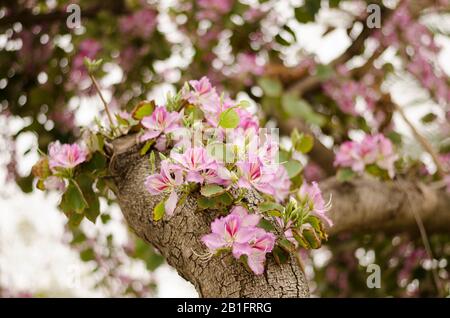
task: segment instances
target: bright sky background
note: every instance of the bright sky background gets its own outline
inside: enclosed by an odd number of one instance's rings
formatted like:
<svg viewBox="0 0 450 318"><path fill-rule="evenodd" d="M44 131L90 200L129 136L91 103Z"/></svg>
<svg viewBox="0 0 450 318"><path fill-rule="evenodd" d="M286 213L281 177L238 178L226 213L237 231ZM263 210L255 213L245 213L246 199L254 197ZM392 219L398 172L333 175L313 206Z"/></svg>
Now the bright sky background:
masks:
<svg viewBox="0 0 450 318"><path fill-rule="evenodd" d="M77 253L69 249L63 242L63 225L66 221L64 215L56 209L58 198L57 193L45 194L37 190L28 196L12 185L5 186L0 189L0 283L15 289L43 293L48 296L68 296L83 297L102 296L103 292L92 288L93 279L89 274L89 265L80 261ZM300 45L308 51L317 53L322 62L327 62L344 51L350 42L344 31L336 31L321 39L322 28L316 25L303 25L296 28L300 41ZM192 285L186 282L172 269L166 265L159 268L154 274L158 282L158 297L198 297ZM18 151L20 156L19 167L22 174L27 174L38 157L35 151L25 156L21 155L31 145L35 145L35 137L30 133L20 138ZM99 100L83 100L76 114L77 123L81 125L91 122L100 109ZM397 80L391 87L395 99L402 106L421 96L421 91L406 86ZM446 72L450 74L450 39L441 37L438 42L444 47L440 60ZM428 103L408 110L408 115L416 124L420 117L436 105ZM115 220L109 228L101 230L114 232L119 238L124 236L124 227L120 222L120 211L115 211ZM0 118L0 127L5 127L12 132L17 131L24 124L19 121L2 122ZM110 77L102 83L105 87L120 78L120 71L113 67ZM395 118L396 125L409 136L409 132L401 120ZM163 86L154 96L160 99L170 87ZM0 170L0 182L4 181L5 171ZM0 163L4 155L0 154ZM391 59L388 52L386 58Z"/></svg>

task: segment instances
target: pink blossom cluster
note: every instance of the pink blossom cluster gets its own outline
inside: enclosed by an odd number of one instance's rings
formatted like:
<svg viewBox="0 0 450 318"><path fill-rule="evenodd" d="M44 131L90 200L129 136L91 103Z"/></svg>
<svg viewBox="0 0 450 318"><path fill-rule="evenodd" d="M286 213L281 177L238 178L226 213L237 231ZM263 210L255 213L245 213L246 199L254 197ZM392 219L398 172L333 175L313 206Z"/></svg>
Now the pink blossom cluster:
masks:
<svg viewBox="0 0 450 318"><path fill-rule="evenodd" d="M150 8L145 8L128 15L120 18L119 23L119 27L121 32L126 35L135 37L139 37L143 39L147 39L152 34L156 27L157 23L157 11Z"/></svg>
<svg viewBox="0 0 450 318"><path fill-rule="evenodd" d="M252 79L250 75L260 76L264 74L265 68L263 64L258 60L257 55L250 53L239 53L236 58L236 68L233 75L244 82L247 86L252 84Z"/></svg>
<svg viewBox="0 0 450 318"><path fill-rule="evenodd" d="M196 17L198 20L202 20L206 19L209 20L214 21L218 20L221 16L230 12L234 3L234 0L198 0L197 3L200 9Z"/></svg>
<svg viewBox="0 0 450 318"><path fill-rule="evenodd" d="M267 232L261 228L257 227L260 220L260 216L253 214L249 214L247 210L241 206L235 206L232 210L230 214L224 217L217 218L211 225L211 233L203 236L200 240L207 246L211 253L216 253L222 250L231 250L233 256L238 259L245 254L247 263L250 268L255 274L259 275L263 273L266 254L272 252L276 238L274 234Z"/></svg>
<svg viewBox="0 0 450 318"><path fill-rule="evenodd" d="M407 66L407 70L417 78L423 87L431 91L439 102L446 103L450 103L450 90L447 81L448 79L443 72L436 64L436 57L441 49L436 43L432 33L428 28L415 18L410 9L412 1L403 1L401 5L395 11L392 16L386 23L381 30L374 35L384 47L396 47L403 50L409 49L405 52L411 57L411 61ZM444 5L445 0L441 5ZM403 42L406 42L406 46Z"/></svg>
<svg viewBox="0 0 450 318"><path fill-rule="evenodd" d="M356 81L347 77L348 71L346 67L342 66L337 70L340 76L339 79L330 80L324 83L323 87L325 94L334 100L342 112L352 115L361 115L359 111L356 108L357 98L361 98L365 101L367 109L374 111L376 103L379 97L375 91L371 87L370 79L371 80L370 74L366 76L360 81Z"/></svg>
<svg viewBox="0 0 450 318"><path fill-rule="evenodd" d="M195 183L200 185L213 184L228 188L236 188L253 189L271 196L280 203L288 196L291 183L285 167L276 163L278 144L274 139L265 135L261 139L258 134L259 124L257 117L230 99L219 95L205 76L201 80L189 82L191 88L183 88L183 96L189 103L198 107L205 115L203 120L188 127L184 125L186 116L183 110L170 112L164 106L158 106L151 115L143 118L141 124L145 128L140 141L155 140L155 147L160 151L171 150L168 158L161 163L161 172L150 175L145 182L149 192L154 195L163 193L169 196L166 202L166 211L169 215L173 213L178 199L177 189L184 185ZM196 127L212 130L218 141L232 151L232 159L215 157L208 149L211 144L211 138L203 139L192 142L197 133ZM221 114L232 108L239 117L239 123L236 128L224 130L219 124ZM226 144L222 143L226 138Z"/></svg>
<svg viewBox="0 0 450 318"><path fill-rule="evenodd" d="M395 169L394 164L398 158L397 154L395 154L392 142L381 134L377 134L375 135L366 135L361 142L349 141L343 143L340 147L336 155L335 161L335 165L339 167L350 168L354 171L360 173L364 172L364 171L367 166L375 164L380 168L387 171L390 177L393 178L395 174Z"/></svg>

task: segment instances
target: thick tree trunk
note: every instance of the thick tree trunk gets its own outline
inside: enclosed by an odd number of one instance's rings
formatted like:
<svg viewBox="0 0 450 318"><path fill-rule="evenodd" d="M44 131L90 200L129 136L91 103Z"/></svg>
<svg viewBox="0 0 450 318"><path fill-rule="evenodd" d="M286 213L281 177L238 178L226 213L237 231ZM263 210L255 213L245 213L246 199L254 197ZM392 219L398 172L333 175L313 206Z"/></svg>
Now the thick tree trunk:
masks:
<svg viewBox="0 0 450 318"><path fill-rule="evenodd" d="M116 145L115 153L110 166L111 172L114 176L117 197L123 213L129 225L138 236L156 247L166 259L169 265L173 266L181 276L193 284L201 297L309 297L309 291L304 274L297 263L295 257L285 264L281 265L276 264L272 256L267 257L265 274L258 276L248 270L230 255L225 255L204 260L200 255L206 253L206 248L200 241L201 236L210 232L210 223L217 215L212 211L198 211L196 205L196 199L192 197L188 198L183 206L175 211L174 216L156 222L152 220L153 207L160 201L160 197L150 195L145 189L144 180L150 173L150 165L148 156L141 157L136 146L131 147Z"/></svg>

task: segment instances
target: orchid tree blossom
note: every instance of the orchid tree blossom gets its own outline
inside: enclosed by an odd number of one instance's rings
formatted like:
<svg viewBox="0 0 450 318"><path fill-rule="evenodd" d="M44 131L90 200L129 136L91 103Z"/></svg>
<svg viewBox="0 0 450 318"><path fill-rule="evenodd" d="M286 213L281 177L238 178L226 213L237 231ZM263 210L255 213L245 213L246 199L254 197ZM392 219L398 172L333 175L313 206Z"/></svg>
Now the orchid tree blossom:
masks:
<svg viewBox="0 0 450 318"><path fill-rule="evenodd" d="M204 183L214 183L222 185L228 183L218 175L219 164L212 158L208 154L206 149L202 147L194 147L186 150L184 154L180 154L175 152L171 152L171 159L173 159L175 163L175 167L180 169L186 172L186 181L203 184Z"/></svg>
<svg viewBox="0 0 450 318"><path fill-rule="evenodd" d="M54 172L60 169L71 169L84 162L85 162L88 154L86 150L81 147L77 144L62 144L58 141L50 144L49 147L49 165L50 169Z"/></svg>
<svg viewBox="0 0 450 318"><path fill-rule="evenodd" d="M316 181L311 183L313 184L304 183L300 188L297 195L301 202L305 203L308 208L310 213L325 221L329 227L333 226L332 220L328 217L327 213L331 207L331 203L325 203L320 189Z"/></svg>
<svg viewBox="0 0 450 318"><path fill-rule="evenodd" d="M165 203L165 210L168 215L172 215L176 207L178 200L178 196L176 192L177 187L183 184L183 177L181 171L175 169L171 169L168 161L165 160L161 162L161 169L160 173L149 175L145 181L145 185L150 194L154 195L158 195L162 193L169 193L169 196Z"/></svg>
<svg viewBox="0 0 450 318"><path fill-rule="evenodd" d="M209 249L213 253L230 248L233 256L237 259L246 254L247 258L247 263L250 268L255 274L259 275L264 272L264 265L267 253L270 253L273 249L276 239L275 235L257 227L260 220L259 216L255 214L248 214L248 212L243 206L235 206L228 216L216 219L211 225L212 233L203 236L201 240Z"/></svg>
<svg viewBox="0 0 450 318"><path fill-rule="evenodd" d="M273 170L269 169L263 165L262 161L259 158L255 160L250 161L241 161L236 164L238 168L240 173L240 177L237 184L240 187L247 189L255 188L257 190L270 195L273 195L275 192L271 183L275 179L275 174Z"/></svg>
<svg viewBox="0 0 450 318"><path fill-rule="evenodd" d="M247 255L247 263L254 273L258 275L262 274L264 271L264 265L266 258L266 254L272 251L274 247L276 239L275 234L267 232L259 228L255 228L252 239L246 244L239 244L239 248L235 248L233 251L233 255L238 258L242 255Z"/></svg>
<svg viewBox="0 0 450 318"><path fill-rule="evenodd" d="M340 167L351 168L354 172L362 173L368 165L375 164L382 169L386 170L392 179L395 175L395 168L394 164L398 160L398 156L395 152L391 141L381 134L377 134L372 136L370 135L365 136L361 142L349 141L346 142L341 145L336 155L335 161L335 165Z"/></svg>
<svg viewBox="0 0 450 318"><path fill-rule="evenodd" d="M180 127L180 122L182 117L182 113L174 112L168 112L165 107L157 106L153 112L151 116L144 117L141 122L141 123L146 129L145 133L141 137L141 141L144 141L155 138L159 136L164 133L165 134L170 133L174 131Z"/></svg>
<svg viewBox="0 0 450 318"><path fill-rule="evenodd" d="M202 237L202 242L209 248L212 253L215 253L220 250L229 248L233 250L233 255L238 255L240 252L241 244L245 244L252 239L254 231L254 227L247 227L243 225L243 218L236 214L231 214L214 220L211 224L211 231L213 232Z"/></svg>

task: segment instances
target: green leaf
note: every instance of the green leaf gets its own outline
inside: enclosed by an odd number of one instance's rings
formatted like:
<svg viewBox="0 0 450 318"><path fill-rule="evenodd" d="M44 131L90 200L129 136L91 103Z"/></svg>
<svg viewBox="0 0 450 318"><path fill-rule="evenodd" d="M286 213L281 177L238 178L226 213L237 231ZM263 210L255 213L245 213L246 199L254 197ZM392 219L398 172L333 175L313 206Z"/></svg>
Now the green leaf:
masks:
<svg viewBox="0 0 450 318"><path fill-rule="evenodd" d="M290 44L290 42L288 41L283 37L279 34L278 33L275 37L275 41L281 45L284 46L289 46Z"/></svg>
<svg viewBox="0 0 450 318"><path fill-rule="evenodd" d="M74 228L78 227L84 218L84 214L82 214L76 213L72 211L66 212L64 210L64 213L68 219L68 225L73 228Z"/></svg>
<svg viewBox="0 0 450 318"><path fill-rule="evenodd" d="M421 121L425 124L429 124L436 120L437 119L437 115L433 113L429 113L427 114L421 118Z"/></svg>
<svg viewBox="0 0 450 318"><path fill-rule="evenodd" d="M356 174L352 169L348 168L342 168L340 169L339 169L336 176L337 180L341 182L345 182L349 181L356 176Z"/></svg>
<svg viewBox="0 0 450 318"><path fill-rule="evenodd" d="M143 156L149 151L151 147L155 142L155 141L153 138L152 140L148 140L140 150L140 155Z"/></svg>
<svg viewBox="0 0 450 318"><path fill-rule="evenodd" d="M82 166L83 168L82 170L85 172L92 173L90 174L98 175L99 172L103 172L106 168L106 157L101 153L97 151L97 152L93 153L91 159Z"/></svg>
<svg viewBox="0 0 450 318"><path fill-rule="evenodd" d="M164 263L164 257L156 252L154 248L138 238L135 238L135 247L133 257L143 260L146 264L146 266L149 271L153 271L157 268Z"/></svg>
<svg viewBox="0 0 450 318"><path fill-rule="evenodd" d="M285 264L289 259L289 253L288 253L283 249L278 246L275 246L272 252L275 260L278 265Z"/></svg>
<svg viewBox="0 0 450 318"><path fill-rule="evenodd" d="M289 178L293 178L299 174L302 170L303 168L302 164L298 161L293 159L292 159L284 163L283 164L287 171Z"/></svg>
<svg viewBox="0 0 450 318"><path fill-rule="evenodd" d="M403 141L403 139L402 135L396 132L392 131L387 134L387 137L390 139L392 143L398 146L402 145Z"/></svg>
<svg viewBox="0 0 450 318"><path fill-rule="evenodd" d="M282 205L275 202L267 201L266 201L259 204L258 209L262 213L270 211L276 211L283 212L284 208Z"/></svg>
<svg viewBox="0 0 450 318"><path fill-rule="evenodd" d="M90 261L95 259L95 253L93 249L92 248L88 248L80 252L80 256L81 260L85 262Z"/></svg>
<svg viewBox="0 0 450 318"><path fill-rule="evenodd" d="M316 69L317 75L321 81L331 78L334 74L334 71L332 67L329 65L319 64L321 65L317 65Z"/></svg>
<svg viewBox="0 0 450 318"><path fill-rule="evenodd" d="M324 229L324 227L322 221L318 218L314 216L311 215L306 218L305 223L306 223L310 224L315 231L319 236L321 240L326 241L328 237Z"/></svg>
<svg viewBox="0 0 450 318"><path fill-rule="evenodd" d="M120 126L124 126L126 127L130 125L129 121L121 116L120 114L115 114L115 117L117 121Z"/></svg>
<svg viewBox="0 0 450 318"><path fill-rule="evenodd" d="M84 210L84 214L89 221L95 223L97 218L100 214L100 204L98 195L93 190L93 186L95 179L90 175L84 173L77 176L76 181L78 184L87 203L87 207Z"/></svg>
<svg viewBox="0 0 450 318"><path fill-rule="evenodd" d="M267 77L263 77L259 79L258 84L262 89L263 90L265 95L271 97L277 97L281 95L282 91L282 86L279 80Z"/></svg>
<svg viewBox="0 0 450 318"><path fill-rule="evenodd" d="M275 228L273 224L269 221L263 218L262 218L258 224L258 228L259 227L267 231L272 232L270 231L275 231Z"/></svg>
<svg viewBox="0 0 450 318"><path fill-rule="evenodd" d="M63 211L68 213L73 212L80 214L82 214L84 210L88 205L83 195L75 184L74 180L70 180L69 184L65 192L62 197L61 202L59 206Z"/></svg>
<svg viewBox="0 0 450 318"><path fill-rule="evenodd" d="M341 0L329 0L329 4L330 8L334 8L338 7Z"/></svg>
<svg viewBox="0 0 450 318"><path fill-rule="evenodd" d="M251 106L250 102L247 100L240 100L236 106L242 108L247 108Z"/></svg>
<svg viewBox="0 0 450 318"><path fill-rule="evenodd" d="M303 134L300 138L295 145L295 149L298 151L302 152L304 154L309 153L312 149L314 145L314 137L308 134Z"/></svg>
<svg viewBox="0 0 450 318"><path fill-rule="evenodd" d="M212 197L217 196L222 194L226 191L223 187L213 184L207 184L202 187L200 191L201 194L206 197Z"/></svg>
<svg viewBox="0 0 450 318"><path fill-rule="evenodd" d="M295 252L295 245L293 243L286 239L283 239L279 241L278 245L285 251L289 253L291 253Z"/></svg>
<svg viewBox="0 0 450 318"><path fill-rule="evenodd" d="M282 106L284 110L288 115L300 118L302 118L309 123L321 126L325 123L325 118L321 115L315 112L314 111L309 103L302 99L298 98L294 93L288 93L283 95L281 100Z"/></svg>
<svg viewBox="0 0 450 318"><path fill-rule="evenodd" d="M153 219L154 221L158 221L162 219L165 213L165 200L161 200L155 207L153 213Z"/></svg>
<svg viewBox="0 0 450 318"><path fill-rule="evenodd" d="M305 226L305 227L302 232L302 235L304 239L312 249L316 249L320 247L322 245L321 240L315 231L311 226Z"/></svg>
<svg viewBox="0 0 450 318"><path fill-rule="evenodd" d="M85 56L83 61L89 73L92 73L98 70L101 65L103 61L102 59L94 60L91 59Z"/></svg>
<svg viewBox="0 0 450 318"><path fill-rule="evenodd" d="M133 119L140 120L144 118L144 117L149 116L152 114L155 107L155 105L154 101L141 101L133 110L131 114Z"/></svg>
<svg viewBox="0 0 450 318"><path fill-rule="evenodd" d="M152 151L149 158L150 166L150 174L154 174L156 169L156 162L155 153L156 152Z"/></svg>
<svg viewBox="0 0 450 318"><path fill-rule="evenodd" d="M233 199L229 193L226 192L218 196L209 198L208 197L200 196L197 201L198 207L203 210L208 209L224 209L228 207L233 203Z"/></svg>
<svg viewBox="0 0 450 318"><path fill-rule="evenodd" d="M232 108L229 108L221 113L219 119L219 125L223 128L236 128L239 124L240 120L239 116L236 111Z"/></svg>

